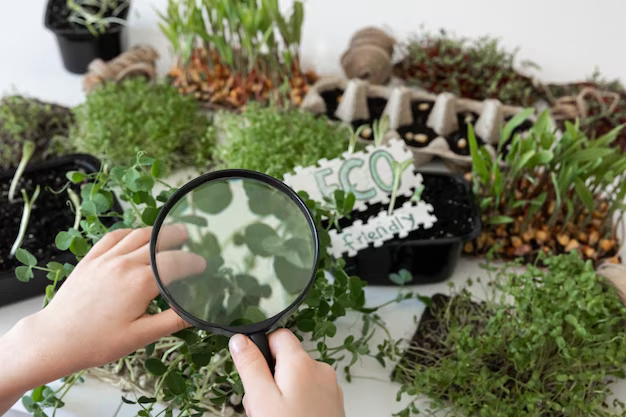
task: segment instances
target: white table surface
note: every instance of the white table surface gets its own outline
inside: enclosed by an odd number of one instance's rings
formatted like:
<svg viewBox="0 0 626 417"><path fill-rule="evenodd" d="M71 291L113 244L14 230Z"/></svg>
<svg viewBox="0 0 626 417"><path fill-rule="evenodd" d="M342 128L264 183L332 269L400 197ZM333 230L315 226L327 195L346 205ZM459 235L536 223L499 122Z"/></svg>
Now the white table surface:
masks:
<svg viewBox="0 0 626 417"><path fill-rule="evenodd" d="M385 417L402 409L402 404L394 401L400 385L391 382L388 377L393 367L382 368L375 360L365 359L354 368L352 382L348 383L342 375L342 371L338 372L345 399L346 415L364 417ZM101 417L109 417L113 416L120 402L121 391L101 382L88 378L85 384L78 385L72 388L65 400L66 406L56 414L60 417L75 417L80 416ZM402 303L389 306L383 309L380 314L387 324L393 338L410 339L417 326L415 321L423 311L425 305L415 300L410 300ZM0 308L0 334L4 333L21 318L37 311L41 305L41 298L36 298ZM476 260L461 258L455 273L450 281L461 283L469 276L475 277L483 274ZM400 289L396 287L370 287L366 289L367 305L377 305L395 297ZM360 331L360 323L354 315L340 319L336 339L342 340L350 334L358 335ZM424 295L431 295L438 292L447 292L447 283L409 287ZM130 405L124 405L118 415L122 417L135 415L137 409ZM375 350L380 339L375 338L370 345ZM24 410L19 402L14 408L20 410ZM367 377L367 379L358 378L357 376Z"/></svg>

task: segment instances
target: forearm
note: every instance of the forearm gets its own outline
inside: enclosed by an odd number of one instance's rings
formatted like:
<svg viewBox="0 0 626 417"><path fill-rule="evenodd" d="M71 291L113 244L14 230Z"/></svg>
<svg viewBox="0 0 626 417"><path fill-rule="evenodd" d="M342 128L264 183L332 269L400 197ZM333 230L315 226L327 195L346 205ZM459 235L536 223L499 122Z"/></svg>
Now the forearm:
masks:
<svg viewBox="0 0 626 417"><path fill-rule="evenodd" d="M38 386L48 383L64 376L66 372L64 365L51 358L47 353L39 332L41 326L39 316L33 315L22 320L4 335L0 336L0 416L5 412L27 391Z"/></svg>

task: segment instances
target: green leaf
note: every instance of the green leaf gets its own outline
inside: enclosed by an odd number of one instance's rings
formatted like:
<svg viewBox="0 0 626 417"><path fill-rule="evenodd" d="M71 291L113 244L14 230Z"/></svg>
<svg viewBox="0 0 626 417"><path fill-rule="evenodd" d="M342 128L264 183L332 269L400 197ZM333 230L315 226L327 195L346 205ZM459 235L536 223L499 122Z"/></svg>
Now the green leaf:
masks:
<svg viewBox="0 0 626 417"><path fill-rule="evenodd" d="M57 248L62 251L69 249L70 245L71 245L74 238L74 237L71 233L64 231L60 231L57 235L55 239L55 243Z"/></svg>
<svg viewBox="0 0 626 417"><path fill-rule="evenodd" d="M26 410L30 412L34 412L36 408L38 408L33 400L30 396L23 396L22 399L22 404L25 408Z"/></svg>
<svg viewBox="0 0 626 417"><path fill-rule="evenodd" d="M225 181L220 181L212 183L206 187L196 191L192 192L192 201L195 206L202 211L211 214L219 214L231 204L233 197L229 182Z"/></svg>
<svg viewBox="0 0 626 417"><path fill-rule="evenodd" d="M344 205L345 195L343 190L339 189L338 189L334 191L334 195L335 205L338 209L342 209Z"/></svg>
<svg viewBox="0 0 626 417"><path fill-rule="evenodd" d="M401 286L411 282L413 278L412 274L407 270L406 269L402 269L397 273L393 273L389 275L389 279L394 283Z"/></svg>
<svg viewBox="0 0 626 417"><path fill-rule="evenodd" d="M244 318L256 323L266 320L267 318L265 314L259 307L255 306L248 306L245 311L244 314Z"/></svg>
<svg viewBox="0 0 626 417"><path fill-rule="evenodd" d="M141 218L143 223L149 226L153 225L160 210L156 208L151 207L147 207L143 210Z"/></svg>
<svg viewBox="0 0 626 417"><path fill-rule="evenodd" d="M16 251L15 257L16 255L17 260L26 265L32 267L32 266L36 266L38 262L34 255L33 255L28 251L26 249L20 248Z"/></svg>
<svg viewBox="0 0 626 417"><path fill-rule="evenodd" d="M85 256L89 250L89 246L88 242L85 238L81 237L75 237L72 241L69 248L71 252L75 255L79 257Z"/></svg>
<svg viewBox="0 0 626 417"><path fill-rule="evenodd" d="M347 214L352 212L356 199L355 200L355 195L352 193L348 193L345 198L344 202L343 213Z"/></svg>
<svg viewBox="0 0 626 417"><path fill-rule="evenodd" d="M145 396L141 396L137 400L139 404L147 404L154 403L157 401L156 398L149 398Z"/></svg>
<svg viewBox="0 0 626 417"><path fill-rule="evenodd" d="M166 165L163 162L159 160L155 160L152 165L151 169L151 173L154 178L160 178L164 177L167 173Z"/></svg>
<svg viewBox="0 0 626 417"><path fill-rule="evenodd" d="M199 339L197 334L196 333L193 329L184 329L180 331L173 334L173 336L174 336L183 340L186 344L191 346L198 342Z"/></svg>
<svg viewBox="0 0 626 417"><path fill-rule="evenodd" d="M167 371L167 367L161 360L154 358L149 358L144 362L145 367L151 374L156 376L160 376L164 375Z"/></svg>
<svg viewBox="0 0 626 417"><path fill-rule="evenodd" d="M44 386L40 386L32 390L32 392L31 397L34 402L41 402L43 399L43 392Z"/></svg>
<svg viewBox="0 0 626 417"><path fill-rule="evenodd" d="M137 161L139 165L144 166L148 166L152 165L155 161L155 159L154 158L143 155L142 155L138 157Z"/></svg>
<svg viewBox="0 0 626 417"><path fill-rule="evenodd" d="M193 363L197 366L199 367L203 367L209 364L211 360L212 355L208 352L200 352L202 353L192 354L191 358Z"/></svg>
<svg viewBox="0 0 626 417"><path fill-rule="evenodd" d="M342 316L346 315L346 311L345 307L340 304L339 302L334 302L331 308L331 310L332 314L336 317L342 317Z"/></svg>
<svg viewBox="0 0 626 417"><path fill-rule="evenodd" d="M129 400L123 396L121 396L122 401L127 404L132 404L130 405L136 404L136 402Z"/></svg>
<svg viewBox="0 0 626 417"><path fill-rule="evenodd" d="M468 124L468 140L470 147L470 153L472 160L472 165L474 173L480 178L483 183L487 183L489 180L489 174L487 168L486 163L479 152L479 150L472 124Z"/></svg>
<svg viewBox="0 0 626 417"><path fill-rule="evenodd" d="M487 219L487 223L492 225L505 224L514 222L514 219L510 217L506 216L495 216Z"/></svg>
<svg viewBox="0 0 626 417"><path fill-rule="evenodd" d="M153 187L155 183L153 178L150 176L146 175L142 175L135 179L135 188L137 188L133 191L142 191L151 192Z"/></svg>
<svg viewBox="0 0 626 417"><path fill-rule="evenodd" d="M508 140L511 136L514 130L518 127L531 116L532 116L535 110L531 108L527 108L518 113L511 118L504 126L501 131L500 144L502 144Z"/></svg>
<svg viewBox="0 0 626 417"><path fill-rule="evenodd" d="M130 168L132 169L127 170L123 176L122 180L125 186L132 191L140 191L137 187L136 180L141 177L141 173L136 169L134 168Z"/></svg>
<svg viewBox="0 0 626 417"><path fill-rule="evenodd" d="M27 282L34 278L34 275L31 267L25 266L20 266L16 267L15 272L17 279L23 282Z"/></svg>
<svg viewBox="0 0 626 417"><path fill-rule="evenodd" d="M147 356L151 356L154 351L156 342L150 344L145 347L146 353Z"/></svg>
<svg viewBox="0 0 626 417"><path fill-rule="evenodd" d="M95 203L91 201L83 201L81 205L81 210L84 215L89 216L96 216L97 214L97 209Z"/></svg>
<svg viewBox="0 0 626 417"><path fill-rule="evenodd" d="M244 235L245 242L252 253L259 256L266 257L274 255L274 253L268 251L267 248L266 242L270 240L280 240L274 229L264 223L258 222L249 225L245 228Z"/></svg>
<svg viewBox="0 0 626 417"><path fill-rule="evenodd" d="M298 320L296 323L297 328L301 331L306 332L312 332L315 328L316 323L314 319L301 319L303 320Z"/></svg>
<svg viewBox="0 0 626 417"><path fill-rule="evenodd" d="M576 193L587 209L592 210L594 205L594 200L593 196L591 192L585 184L583 180L577 177L574 184Z"/></svg>
<svg viewBox="0 0 626 417"><path fill-rule="evenodd" d="M274 272L284 288L289 294L299 294L303 290L311 276L312 272L310 268L301 268L294 265L282 256L275 256L273 264Z"/></svg>
<svg viewBox="0 0 626 417"><path fill-rule="evenodd" d="M168 190L164 190L160 192L156 198L157 201L162 202L164 203L168 201L168 200L176 191L176 189L170 189Z"/></svg>
<svg viewBox="0 0 626 417"><path fill-rule="evenodd" d="M187 215L179 217L175 220L182 222L183 223L190 224L201 227L206 227L208 226L208 222L206 218L204 217L199 216L195 215Z"/></svg>
<svg viewBox="0 0 626 417"><path fill-rule="evenodd" d="M68 180L74 183L79 183L85 180L87 177L83 172L77 171L70 171L66 173L66 176Z"/></svg>
<svg viewBox="0 0 626 417"><path fill-rule="evenodd" d="M166 378L166 386L173 394L178 395L183 395L186 391L186 382L184 378L179 371L176 370L169 373Z"/></svg>
<svg viewBox="0 0 626 417"><path fill-rule="evenodd" d="M322 321L317 323L314 329L312 337L315 339L326 336L329 337L333 337L336 333L336 326L332 322L326 321Z"/></svg>

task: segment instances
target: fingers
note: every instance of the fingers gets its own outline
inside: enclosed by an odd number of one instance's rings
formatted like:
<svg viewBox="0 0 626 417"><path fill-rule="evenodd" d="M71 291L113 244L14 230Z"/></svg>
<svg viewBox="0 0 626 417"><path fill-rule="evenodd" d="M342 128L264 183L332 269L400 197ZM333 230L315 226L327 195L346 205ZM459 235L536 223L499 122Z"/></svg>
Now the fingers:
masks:
<svg viewBox="0 0 626 417"><path fill-rule="evenodd" d="M119 229L108 233L103 237L102 237L98 243L97 242L83 259L87 260L98 257L107 252L112 248L124 238L130 234L134 230L130 229Z"/></svg>
<svg viewBox="0 0 626 417"><path fill-rule="evenodd" d="M184 225L178 224L174 224L170 225L164 226L160 229L158 236L156 248L157 253L165 251L170 249L177 248L185 242L188 238L188 230ZM150 244L148 239L147 243L131 253L130 255L145 264L150 264Z"/></svg>
<svg viewBox="0 0 626 417"><path fill-rule="evenodd" d="M136 340L138 346L145 346L159 339L170 335L190 326L173 310L169 309L160 313L152 315L145 315L135 321L131 327L131 332Z"/></svg>
<svg viewBox="0 0 626 417"><path fill-rule="evenodd" d="M267 363L263 355L256 345L247 337L241 334L237 334L230 338L229 347L232 358L242 380L246 394L246 403L253 407L255 403L267 401L269 403L280 394L271 373Z"/></svg>
<svg viewBox="0 0 626 417"><path fill-rule="evenodd" d="M166 286L177 280L202 273L207 268L206 260L200 256L190 252L184 251L167 251L156 254L156 264L159 277Z"/></svg>
<svg viewBox="0 0 626 417"><path fill-rule="evenodd" d="M294 334L287 329L279 329L269 335L268 339L270 348L274 357L277 362L277 366L282 357L284 360L290 356L306 354L300 342Z"/></svg>
<svg viewBox="0 0 626 417"><path fill-rule="evenodd" d="M146 227L144 228L136 229L134 230L122 239L106 254L109 256L119 256L128 254L140 248L148 243L150 239L152 231L152 227Z"/></svg>

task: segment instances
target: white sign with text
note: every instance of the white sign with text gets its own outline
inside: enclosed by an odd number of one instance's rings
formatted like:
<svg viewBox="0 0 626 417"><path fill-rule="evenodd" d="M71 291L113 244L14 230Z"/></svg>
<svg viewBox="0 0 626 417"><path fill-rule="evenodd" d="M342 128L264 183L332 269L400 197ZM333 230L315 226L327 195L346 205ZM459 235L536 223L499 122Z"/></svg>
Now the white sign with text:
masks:
<svg viewBox="0 0 626 417"><path fill-rule="evenodd" d="M320 159L317 166L301 167L296 167L293 174L285 174L283 181L296 191L306 191L311 199L322 203L324 197L331 197L337 188L354 194L356 199L354 209L364 211L370 204L381 203L385 204L389 203L394 177L392 166L394 160L400 162L413 158L413 154L406 147L404 141L397 139L391 139L387 145L376 147L372 145L367 146L365 151L350 153L344 153L341 158L337 158L330 160ZM397 195L410 197L415 189L422 184L422 176L414 172L414 167L412 163L402 174Z"/></svg>
<svg viewBox="0 0 626 417"><path fill-rule="evenodd" d="M386 241L391 239L395 236L402 238L406 237L409 233L421 227L429 230L438 219L432 214L433 209L432 205L419 201L415 206L408 200L402 207L395 209L390 216L387 211L382 211L376 216L370 217L366 224L357 219L351 226L346 227L339 231L330 229L331 244L327 251L338 259L346 253L350 257L355 256L358 251L367 247L371 244L375 247L380 247Z"/></svg>

